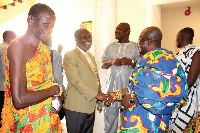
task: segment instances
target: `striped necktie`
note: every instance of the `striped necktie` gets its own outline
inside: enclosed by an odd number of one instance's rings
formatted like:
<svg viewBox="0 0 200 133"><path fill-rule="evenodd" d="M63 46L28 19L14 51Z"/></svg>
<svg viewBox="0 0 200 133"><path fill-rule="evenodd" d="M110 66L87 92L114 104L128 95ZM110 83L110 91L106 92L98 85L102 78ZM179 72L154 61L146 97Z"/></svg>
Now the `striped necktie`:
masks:
<svg viewBox="0 0 200 133"><path fill-rule="evenodd" d="M85 56L92 70L97 77L97 73L93 63L92 62L88 54L86 53L85 52Z"/></svg>

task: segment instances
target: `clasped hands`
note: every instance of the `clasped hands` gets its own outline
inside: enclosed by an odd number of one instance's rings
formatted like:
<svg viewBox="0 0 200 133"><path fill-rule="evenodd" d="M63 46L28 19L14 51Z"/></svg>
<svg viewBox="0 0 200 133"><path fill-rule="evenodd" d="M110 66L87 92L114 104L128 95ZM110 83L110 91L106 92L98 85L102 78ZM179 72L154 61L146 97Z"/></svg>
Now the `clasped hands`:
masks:
<svg viewBox="0 0 200 133"><path fill-rule="evenodd" d="M133 60L125 57L124 57L120 59L118 58L111 60L111 64L117 66L126 65L130 65L134 68L135 68L137 61L134 61L134 63L131 61Z"/></svg>
<svg viewBox="0 0 200 133"><path fill-rule="evenodd" d="M132 60L128 58L124 57L120 59L119 58L113 59L111 62L111 64L116 66L127 65L131 65L132 64Z"/></svg>

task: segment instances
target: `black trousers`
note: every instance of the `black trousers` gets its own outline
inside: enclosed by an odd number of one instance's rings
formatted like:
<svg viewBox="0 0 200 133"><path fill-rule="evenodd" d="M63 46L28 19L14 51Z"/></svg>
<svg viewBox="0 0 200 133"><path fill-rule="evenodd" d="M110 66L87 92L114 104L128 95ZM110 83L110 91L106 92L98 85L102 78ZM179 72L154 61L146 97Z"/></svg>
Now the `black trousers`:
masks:
<svg viewBox="0 0 200 133"><path fill-rule="evenodd" d="M4 102L4 92L6 91L0 91L0 115L1 115L2 110ZM2 125L1 124L0 122L0 129ZM0 121L1 121L1 117L0 117Z"/></svg>
<svg viewBox="0 0 200 133"><path fill-rule="evenodd" d="M92 133L93 131L94 122L95 116L95 112L91 113L93 114L88 114L72 111L65 109L64 108L66 121L67 131L69 133Z"/></svg>

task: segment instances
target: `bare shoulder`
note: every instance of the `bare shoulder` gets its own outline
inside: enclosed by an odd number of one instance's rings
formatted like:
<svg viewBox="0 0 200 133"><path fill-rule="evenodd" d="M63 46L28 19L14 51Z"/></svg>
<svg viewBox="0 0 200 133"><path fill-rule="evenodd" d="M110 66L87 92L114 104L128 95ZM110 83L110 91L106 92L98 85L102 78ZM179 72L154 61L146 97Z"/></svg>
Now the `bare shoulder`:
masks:
<svg viewBox="0 0 200 133"><path fill-rule="evenodd" d="M25 46L21 41L20 43L19 39L15 39L10 45L8 49L9 49L9 51L15 50L14 51L18 52L18 50L22 51L25 50Z"/></svg>
<svg viewBox="0 0 200 133"><path fill-rule="evenodd" d="M15 58L22 59L24 56L25 58L26 52L26 48L24 44L22 43L17 39L16 39L9 45L8 49L8 53L6 54L8 54L8 58L9 60L12 59L17 59Z"/></svg>

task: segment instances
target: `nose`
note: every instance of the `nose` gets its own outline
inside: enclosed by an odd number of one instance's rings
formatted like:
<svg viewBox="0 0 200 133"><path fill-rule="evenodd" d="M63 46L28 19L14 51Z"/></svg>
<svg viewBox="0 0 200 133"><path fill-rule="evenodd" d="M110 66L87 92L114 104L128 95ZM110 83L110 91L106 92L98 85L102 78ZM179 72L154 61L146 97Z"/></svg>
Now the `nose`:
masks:
<svg viewBox="0 0 200 133"><path fill-rule="evenodd" d="M120 31L116 29L115 32L116 33L118 33Z"/></svg>

